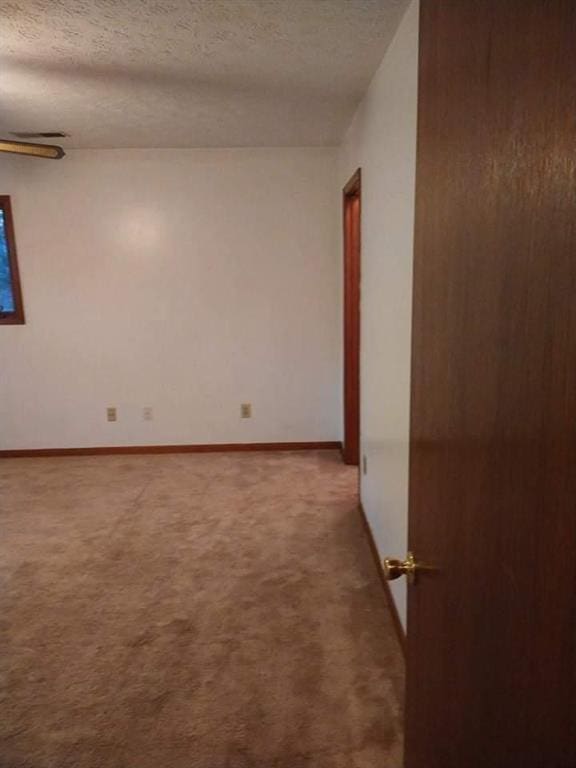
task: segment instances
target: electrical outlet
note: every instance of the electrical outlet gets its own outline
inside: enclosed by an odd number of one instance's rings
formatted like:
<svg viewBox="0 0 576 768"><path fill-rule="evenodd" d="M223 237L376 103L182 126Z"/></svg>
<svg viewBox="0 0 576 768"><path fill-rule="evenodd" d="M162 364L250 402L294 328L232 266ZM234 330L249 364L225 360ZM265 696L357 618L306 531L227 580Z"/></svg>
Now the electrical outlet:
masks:
<svg viewBox="0 0 576 768"><path fill-rule="evenodd" d="M145 421L152 421L153 419L153 408L151 407L144 407L142 410L142 419Z"/></svg>
<svg viewBox="0 0 576 768"><path fill-rule="evenodd" d="M368 474L367 473L367 459L366 455L363 455L362 460L362 470L364 475Z"/></svg>
<svg viewBox="0 0 576 768"><path fill-rule="evenodd" d="M108 407L106 410L107 417L107 421L110 422L116 422L117 420L117 411L116 407Z"/></svg>
<svg viewBox="0 0 576 768"><path fill-rule="evenodd" d="M249 403L243 403L242 402L240 412L241 410L241 418L245 419L246 418L251 418L252 416L252 405Z"/></svg>

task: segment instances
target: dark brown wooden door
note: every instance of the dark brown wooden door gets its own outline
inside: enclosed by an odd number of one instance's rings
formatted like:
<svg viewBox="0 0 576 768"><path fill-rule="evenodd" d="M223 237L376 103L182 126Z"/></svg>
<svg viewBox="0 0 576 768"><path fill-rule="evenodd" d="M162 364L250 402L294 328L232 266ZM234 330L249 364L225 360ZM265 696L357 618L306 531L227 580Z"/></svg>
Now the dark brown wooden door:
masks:
<svg viewBox="0 0 576 768"><path fill-rule="evenodd" d="M413 350L410 505L410 546L417 558L438 570L424 571L409 592L407 662L406 768L574 768L576 764L576 3L572 0L422 0Z"/></svg>

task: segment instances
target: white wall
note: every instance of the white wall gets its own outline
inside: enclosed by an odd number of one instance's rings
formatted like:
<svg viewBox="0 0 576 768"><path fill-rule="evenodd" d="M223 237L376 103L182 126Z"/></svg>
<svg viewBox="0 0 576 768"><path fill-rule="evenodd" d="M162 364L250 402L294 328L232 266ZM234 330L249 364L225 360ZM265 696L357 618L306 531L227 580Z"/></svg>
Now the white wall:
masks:
<svg viewBox="0 0 576 768"><path fill-rule="evenodd" d="M358 166L362 168L362 180L361 429L362 451L367 457L367 474L361 478L362 501L380 553L403 557L407 547L408 474L411 318L418 50L418 1L412 1L355 117L342 146L339 159L339 182L342 187ZM401 580L390 585L401 617L405 621L405 581Z"/></svg>
<svg viewBox="0 0 576 768"><path fill-rule="evenodd" d="M60 162L4 157L0 159L0 193L12 195L27 325L0 327L0 449L140 444L339 440L341 412L338 216L334 191L337 187L335 149L242 149L238 150L122 150L72 151ZM239 420L240 402L253 403L253 419ZM117 406L119 421L112 425L105 421L106 406ZM141 414L145 406L154 408L154 421L144 422Z"/></svg>

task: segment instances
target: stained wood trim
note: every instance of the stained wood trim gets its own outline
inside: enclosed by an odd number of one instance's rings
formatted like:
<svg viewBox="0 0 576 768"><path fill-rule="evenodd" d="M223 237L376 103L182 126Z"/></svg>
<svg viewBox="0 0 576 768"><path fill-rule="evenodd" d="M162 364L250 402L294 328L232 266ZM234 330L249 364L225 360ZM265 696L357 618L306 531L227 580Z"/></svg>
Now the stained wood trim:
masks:
<svg viewBox="0 0 576 768"><path fill-rule="evenodd" d="M8 256L11 275L11 283L16 311L4 314L0 312L0 325L20 325L25 324L25 320L19 271L12 211L10 195L0 195L0 208L4 214L6 238L8 247Z"/></svg>
<svg viewBox="0 0 576 768"><path fill-rule="evenodd" d="M361 169L357 169L343 189L344 301L344 429L343 456L345 463L358 466L360 457L360 289L361 267Z"/></svg>
<svg viewBox="0 0 576 768"><path fill-rule="evenodd" d="M358 168L346 184L343 189L343 195L350 196L359 195L361 191L361 168Z"/></svg>
<svg viewBox="0 0 576 768"><path fill-rule="evenodd" d="M20 458L109 455L138 454L198 453L269 451L333 450L341 448L341 443L337 441L313 441L309 442L244 443L215 444L164 445L118 446L75 448L22 449L12 450L0 450L0 458Z"/></svg>
<svg viewBox="0 0 576 768"><path fill-rule="evenodd" d="M402 624L390 589L389 584L384 575L381 557L379 553L369 524L362 504L360 502L359 507L360 516L379 575L383 588L385 596L393 621L396 634L404 656L406 652L406 635Z"/></svg>

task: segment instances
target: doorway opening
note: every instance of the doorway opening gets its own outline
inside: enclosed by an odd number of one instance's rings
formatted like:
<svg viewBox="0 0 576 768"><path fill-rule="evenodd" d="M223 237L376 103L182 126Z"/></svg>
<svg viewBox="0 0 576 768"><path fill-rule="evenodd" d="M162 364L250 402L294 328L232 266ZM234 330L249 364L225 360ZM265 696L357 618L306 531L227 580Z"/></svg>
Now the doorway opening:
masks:
<svg viewBox="0 0 576 768"><path fill-rule="evenodd" d="M346 464L359 466L360 442L360 290L361 256L361 169L358 169L343 189L344 294L344 425L343 458Z"/></svg>

